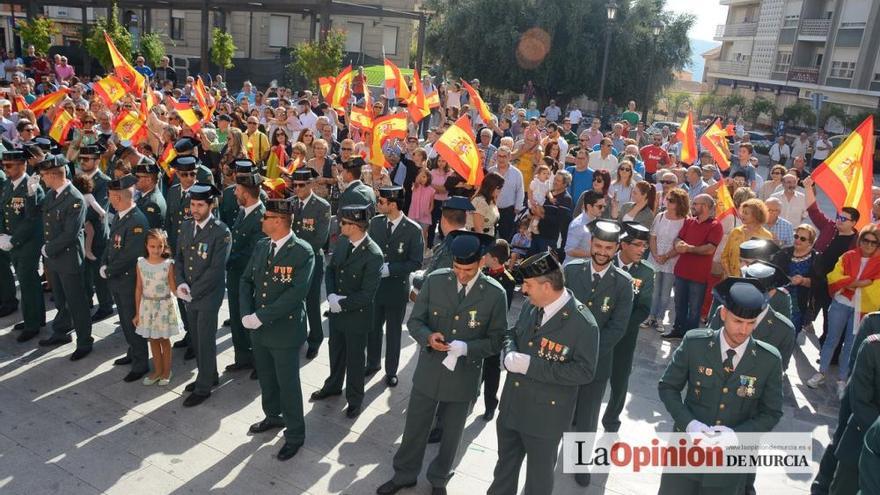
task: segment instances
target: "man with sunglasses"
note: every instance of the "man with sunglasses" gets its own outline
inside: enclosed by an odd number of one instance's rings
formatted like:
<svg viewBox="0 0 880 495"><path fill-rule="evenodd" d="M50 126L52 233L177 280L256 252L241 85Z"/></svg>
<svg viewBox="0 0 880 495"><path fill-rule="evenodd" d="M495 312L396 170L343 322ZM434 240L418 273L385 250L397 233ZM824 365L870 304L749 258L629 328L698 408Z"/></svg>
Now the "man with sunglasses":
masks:
<svg viewBox="0 0 880 495"><path fill-rule="evenodd" d="M619 165L612 146L612 140L609 138L603 138L600 143L600 147L598 151L591 152L590 157L590 161L591 167L595 170L607 170L612 177L616 176L617 169Z"/></svg>
<svg viewBox="0 0 880 495"><path fill-rule="evenodd" d="M84 261L85 267L85 284L87 292L87 300L91 301L93 292L97 297L99 305L97 310L92 316L92 322L98 322L113 314L113 299L106 281L100 275L101 260L109 239L109 229L108 216L100 217L94 208L87 208L86 222L90 223L94 229L94 237L92 248L94 259L86 257ZM79 153L79 172L92 180L94 185L90 199L86 196L87 201L93 199L105 212L110 211L109 192L108 185L111 179L99 169L100 157L103 151L103 147L96 145L81 146Z"/></svg>
<svg viewBox="0 0 880 495"><path fill-rule="evenodd" d="M158 187L160 170L159 166L151 158L143 157L142 161L134 167L135 176L139 179L135 187L140 194L135 203L147 217L151 229L156 228L164 229L167 208L165 199Z"/></svg>
<svg viewBox="0 0 880 495"><path fill-rule="evenodd" d="M174 149L178 157L191 156L196 159L196 164L195 168L196 174L196 181L203 183L215 184L214 177L212 172L209 168L205 166L199 158L199 147L200 143L196 138L185 136L178 139L174 144ZM173 178L172 182L177 182Z"/></svg>
<svg viewBox="0 0 880 495"><path fill-rule="evenodd" d="M25 155L22 150L6 150L1 154L5 176L1 171L0 208L3 214L0 218L0 317L5 317L13 313L19 305L15 297L15 281L9 268L13 266L21 291L21 309L23 322L15 325L15 329L24 330L16 339L19 343L28 341L39 333L40 328L45 325L45 308L38 270L40 249L42 238L40 208L44 198L43 190L38 183L30 189L28 187L29 177L26 172Z"/></svg>
<svg viewBox="0 0 880 495"><path fill-rule="evenodd" d="M329 238L331 210L328 201L313 193L312 184L318 174L315 170L307 167L301 167L293 172L289 177L291 189L295 196L292 200L294 204L294 216L293 229L297 236L309 244L315 257L315 261L306 301L306 309L309 329L307 341L308 345L306 359L316 358L324 337L322 324L321 305L321 288L324 281L324 260L323 249ZM343 140L342 148L354 146L350 140Z"/></svg>
<svg viewBox="0 0 880 495"><path fill-rule="evenodd" d="M582 196L583 211L569 223L565 246L566 261L577 258L586 258L590 257L591 233L589 226L592 222L600 218L607 207L607 201L605 197L596 191L588 190Z"/></svg>

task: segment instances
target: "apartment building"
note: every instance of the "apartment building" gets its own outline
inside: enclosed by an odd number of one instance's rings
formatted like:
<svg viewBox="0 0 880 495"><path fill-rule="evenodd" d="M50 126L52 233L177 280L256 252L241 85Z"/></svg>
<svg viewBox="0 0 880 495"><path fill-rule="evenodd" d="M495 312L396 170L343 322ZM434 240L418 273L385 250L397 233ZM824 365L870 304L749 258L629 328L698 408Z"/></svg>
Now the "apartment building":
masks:
<svg viewBox="0 0 880 495"><path fill-rule="evenodd" d="M877 109L880 104L880 30L876 29L880 20L880 0L720 0L721 5L729 6L726 24L718 26L715 37L723 45L704 54L706 65L704 80L720 95L739 94L749 99L759 96L775 101L779 110L799 100L809 101L814 91L826 95L829 103L841 105L850 115Z"/></svg>

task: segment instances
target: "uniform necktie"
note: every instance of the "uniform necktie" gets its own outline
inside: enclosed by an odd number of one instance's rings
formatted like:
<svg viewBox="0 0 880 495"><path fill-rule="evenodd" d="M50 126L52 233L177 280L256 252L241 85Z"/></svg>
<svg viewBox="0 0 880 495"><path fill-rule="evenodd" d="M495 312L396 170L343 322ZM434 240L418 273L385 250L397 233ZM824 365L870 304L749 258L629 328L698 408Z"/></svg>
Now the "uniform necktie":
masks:
<svg viewBox="0 0 880 495"><path fill-rule="evenodd" d="M542 326L543 322L544 312L544 308L537 308L535 320L535 330L539 329Z"/></svg>
<svg viewBox="0 0 880 495"><path fill-rule="evenodd" d="M458 292L458 300L460 304L465 298L466 296L466 286L463 285Z"/></svg>
<svg viewBox="0 0 880 495"><path fill-rule="evenodd" d="M301 212L302 212L305 206L305 202L303 200L299 200L298 204L299 206L298 211Z"/></svg>
<svg viewBox="0 0 880 495"><path fill-rule="evenodd" d="M201 233L202 229L202 227L198 225L196 225L195 234L195 236L197 236Z"/></svg>
<svg viewBox="0 0 880 495"><path fill-rule="evenodd" d="M269 254L267 259L267 263L271 263L274 259L275 254L276 246L274 242L270 242L270 249Z"/></svg>
<svg viewBox="0 0 880 495"><path fill-rule="evenodd" d="M386 240L391 238L393 227L393 223L390 221L387 222L386 236Z"/></svg>
<svg viewBox="0 0 880 495"><path fill-rule="evenodd" d="M727 377L734 372L734 366L733 359L736 355L736 351L732 349L728 349L726 352L727 357L722 364L723 364L723 369Z"/></svg>

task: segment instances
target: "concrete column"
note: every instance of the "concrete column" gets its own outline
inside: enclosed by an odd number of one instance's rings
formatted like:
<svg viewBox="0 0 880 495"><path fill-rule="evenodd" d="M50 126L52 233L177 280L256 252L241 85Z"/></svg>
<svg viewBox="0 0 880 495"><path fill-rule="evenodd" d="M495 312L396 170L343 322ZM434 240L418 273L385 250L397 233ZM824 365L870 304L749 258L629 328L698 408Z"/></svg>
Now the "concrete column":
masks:
<svg viewBox="0 0 880 495"><path fill-rule="evenodd" d="M425 13L421 13L419 18L418 31L417 58L417 68L420 73L424 75L423 66L424 51L426 32L426 21L427 21Z"/></svg>
<svg viewBox="0 0 880 495"><path fill-rule="evenodd" d="M209 39L209 19L208 0L203 0L201 11L201 32L200 55L200 73L209 73L209 48L210 44Z"/></svg>

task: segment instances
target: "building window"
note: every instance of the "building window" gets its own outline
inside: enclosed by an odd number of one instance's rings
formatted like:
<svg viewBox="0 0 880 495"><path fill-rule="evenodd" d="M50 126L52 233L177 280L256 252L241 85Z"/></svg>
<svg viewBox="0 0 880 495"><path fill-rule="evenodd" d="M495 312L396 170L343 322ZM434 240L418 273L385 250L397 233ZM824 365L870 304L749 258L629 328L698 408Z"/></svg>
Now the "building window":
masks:
<svg viewBox="0 0 880 495"><path fill-rule="evenodd" d="M290 18L288 16L270 15L269 18L269 47L286 47L288 44L289 22Z"/></svg>
<svg viewBox="0 0 880 495"><path fill-rule="evenodd" d="M169 35L172 40L184 40L184 26L185 12L181 10L171 10Z"/></svg>
<svg viewBox="0 0 880 495"><path fill-rule="evenodd" d="M386 55L397 55L398 27L394 26L383 26L382 37L382 43Z"/></svg>
<svg viewBox="0 0 880 495"><path fill-rule="evenodd" d="M875 83L880 83L880 72L873 74L873 78L872 82Z"/></svg>
<svg viewBox="0 0 880 495"><path fill-rule="evenodd" d="M345 52L362 53L362 40L364 23L346 22L346 35Z"/></svg>
<svg viewBox="0 0 880 495"><path fill-rule="evenodd" d="M774 68L774 72L788 72L791 64L792 52L777 52L777 54Z"/></svg>
<svg viewBox="0 0 880 495"><path fill-rule="evenodd" d="M850 62L832 61L829 77L835 78L846 79L852 79L854 74L855 62Z"/></svg>

